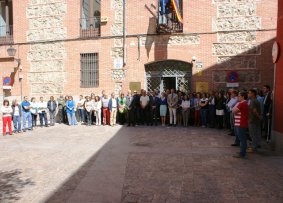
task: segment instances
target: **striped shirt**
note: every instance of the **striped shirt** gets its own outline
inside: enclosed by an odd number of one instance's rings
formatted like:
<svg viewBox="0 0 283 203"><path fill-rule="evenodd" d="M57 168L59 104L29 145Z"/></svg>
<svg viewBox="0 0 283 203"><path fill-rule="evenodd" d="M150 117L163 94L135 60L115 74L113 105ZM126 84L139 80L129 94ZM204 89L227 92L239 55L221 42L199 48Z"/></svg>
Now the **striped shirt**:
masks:
<svg viewBox="0 0 283 203"><path fill-rule="evenodd" d="M236 127L243 128L248 128L248 114L249 108L248 110L248 105L247 101L241 101L243 102L239 102L235 107L236 108L240 111L234 115L235 122L234 126Z"/></svg>

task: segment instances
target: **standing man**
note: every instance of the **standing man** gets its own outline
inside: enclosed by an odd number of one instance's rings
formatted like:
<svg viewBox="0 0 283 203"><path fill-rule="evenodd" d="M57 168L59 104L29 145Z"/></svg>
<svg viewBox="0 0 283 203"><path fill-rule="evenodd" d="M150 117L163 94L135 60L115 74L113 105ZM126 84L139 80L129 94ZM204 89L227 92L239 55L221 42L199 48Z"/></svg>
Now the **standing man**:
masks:
<svg viewBox="0 0 283 203"><path fill-rule="evenodd" d="M244 158L246 157L247 141L248 122L248 118L249 110L248 104L246 100L247 99L247 95L246 92L240 92L238 98L239 103L232 109L232 114L233 112L235 120L234 122L236 134L238 136L240 144L240 153L233 156L233 157L238 158Z"/></svg>
<svg viewBox="0 0 283 203"><path fill-rule="evenodd" d="M128 112L128 127L130 127L131 123L133 127L135 127L137 119L136 114L137 116L137 107L139 104L139 100L137 96L137 92L138 91L134 90L134 95L132 96L131 94L127 99Z"/></svg>
<svg viewBox="0 0 283 203"><path fill-rule="evenodd" d="M110 124L110 120L109 107L109 100L106 94L104 94L104 97L103 95L101 102L102 100L102 104L103 120L103 125L105 125Z"/></svg>
<svg viewBox="0 0 283 203"><path fill-rule="evenodd" d="M238 102L238 97L237 99L238 93L236 90L232 90L231 95L230 101L227 104L227 108L229 112L231 112L233 108ZM231 133L228 135L235 136L234 125L234 114L232 113L230 113L230 121ZM234 144L231 145L235 146L238 146L238 140L236 135L236 140Z"/></svg>
<svg viewBox="0 0 283 203"><path fill-rule="evenodd" d="M147 95L145 90L144 89L141 93L140 102L140 109L141 115L140 113L141 119L141 123L143 126L146 122L147 125L149 125L148 119L149 115L148 117L149 103L149 96Z"/></svg>
<svg viewBox="0 0 283 203"><path fill-rule="evenodd" d="M252 89L250 91L249 89L248 98L250 99L249 106L249 133L252 139L252 147L248 149L249 152L253 152L255 150L259 147L260 147L261 133L261 113L260 104L256 97L256 90Z"/></svg>
<svg viewBox="0 0 283 203"><path fill-rule="evenodd" d="M53 96L51 96L50 99L47 104L47 107L49 111L50 119L50 126L54 126L55 124L55 117L57 105L56 101L55 101Z"/></svg>
<svg viewBox="0 0 283 203"><path fill-rule="evenodd" d="M155 126L157 126L157 118L159 117L158 113L159 107L159 101L160 101L157 95L157 93L155 89L152 93L151 97L150 95L149 108L150 108L149 111L149 116L151 127L154 123Z"/></svg>
<svg viewBox="0 0 283 203"><path fill-rule="evenodd" d="M44 120L45 127L48 127L47 114L47 102L44 101L43 97L40 97L40 102L38 104L38 112L40 119L40 124L42 128L43 126L43 118Z"/></svg>
<svg viewBox="0 0 283 203"><path fill-rule="evenodd" d="M170 122L169 126L172 126L174 121L174 127L176 127L176 111L178 104L178 96L179 95L175 94L175 90L172 87L170 95L168 93L167 99L169 110L170 118Z"/></svg>
<svg viewBox="0 0 283 203"><path fill-rule="evenodd" d="M264 85L263 88L264 97L263 104L263 128L265 132L265 137L268 138L270 134L271 130L271 125L269 121L270 119L270 110L272 103L271 94L271 90L269 85Z"/></svg>
<svg viewBox="0 0 283 203"><path fill-rule="evenodd" d="M110 114L110 124L113 128L114 125L116 125L116 119L117 115L118 103L117 98L115 98L115 93L112 93L111 96L111 98L110 98L108 106Z"/></svg>
<svg viewBox="0 0 283 203"><path fill-rule="evenodd" d="M32 121L30 109L31 109L31 105L29 101L28 102L28 97L26 96L25 95L24 100L22 103L23 117L23 132L27 131L26 130L26 121L28 121L28 130L32 130Z"/></svg>

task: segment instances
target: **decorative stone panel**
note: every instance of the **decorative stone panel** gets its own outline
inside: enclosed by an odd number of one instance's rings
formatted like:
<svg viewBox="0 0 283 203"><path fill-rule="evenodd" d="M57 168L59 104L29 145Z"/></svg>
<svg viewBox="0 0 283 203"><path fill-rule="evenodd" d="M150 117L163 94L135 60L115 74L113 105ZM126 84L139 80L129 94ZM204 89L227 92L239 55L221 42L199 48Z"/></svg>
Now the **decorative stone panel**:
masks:
<svg viewBox="0 0 283 203"><path fill-rule="evenodd" d="M123 48L121 47L114 47L116 48L112 48L111 52L111 56L115 58L119 58L123 57Z"/></svg>
<svg viewBox="0 0 283 203"><path fill-rule="evenodd" d="M251 55L260 54L260 46L251 44L226 44L222 43L224 44L214 44L213 47L213 54L219 56L227 56L244 55Z"/></svg>
<svg viewBox="0 0 283 203"><path fill-rule="evenodd" d="M213 28L216 31L226 31L245 30L257 30L261 28L261 18L256 16L251 16L253 17L239 17L233 18L235 17L229 18L220 18L214 19Z"/></svg>
<svg viewBox="0 0 283 203"><path fill-rule="evenodd" d="M63 72L57 72L49 73L51 72L39 73L34 73L30 72L28 75L29 82L34 84L35 83L59 83L61 84L65 82L65 73Z"/></svg>
<svg viewBox="0 0 283 203"><path fill-rule="evenodd" d="M234 56L232 57L217 57L217 63L222 67L220 68L227 69L255 69L256 67L256 56Z"/></svg>
<svg viewBox="0 0 283 203"><path fill-rule="evenodd" d="M44 42L31 45L27 57L30 63L30 71L28 74L28 80L31 85L32 94L61 94L63 91L63 86L66 79L66 74L64 71L64 61L66 58L66 51L63 42L52 42L48 43L48 41L67 39L67 29L64 25L64 18L67 12L67 5L66 0L29 0L29 4L26 10L26 14L29 21L29 29L27 32L27 41L32 42Z"/></svg>
<svg viewBox="0 0 283 203"><path fill-rule="evenodd" d="M65 2L65 0L29 0L29 4L32 5L37 5L41 4L41 5L45 4L49 4L61 2Z"/></svg>
<svg viewBox="0 0 283 203"><path fill-rule="evenodd" d="M123 38L115 38L114 41L114 47L123 47Z"/></svg>
<svg viewBox="0 0 283 203"><path fill-rule="evenodd" d="M260 72L257 70L239 70L241 71L237 71L237 72L239 76L239 81L237 82L244 83L259 83L261 79L260 76ZM213 72L213 81L217 83L226 83L227 81L227 73L230 71L222 71L218 70Z"/></svg>
<svg viewBox="0 0 283 203"><path fill-rule="evenodd" d="M64 45L64 43L62 42L55 42L57 43L53 42L55 43L51 43L41 44L43 43L38 44L34 44L30 45L30 52L34 52L32 51L36 52L44 50L65 50Z"/></svg>
<svg viewBox="0 0 283 203"><path fill-rule="evenodd" d="M29 52L27 58L28 60L32 61L47 60L51 60L56 59L54 60L62 59L66 58L66 54L65 50L40 50L42 51L34 52Z"/></svg>
<svg viewBox="0 0 283 203"><path fill-rule="evenodd" d="M126 75L125 72L125 70L121 69L115 69L111 71L111 79L114 81L119 81L119 82L124 80Z"/></svg>
<svg viewBox="0 0 283 203"><path fill-rule="evenodd" d="M59 2L57 2L57 3L41 5L30 6L28 7L26 12L27 18L42 17L44 17L54 15L65 15L67 11L67 5L63 3Z"/></svg>
<svg viewBox="0 0 283 203"><path fill-rule="evenodd" d="M165 44L165 43L169 45L185 45L200 44L200 36L198 35L174 35L169 37L169 40L165 38L168 38L168 36L157 36L159 37L152 36L142 37L140 38L140 42L141 46L145 46L150 45L153 43L158 44ZM166 42L167 40L168 42L168 43Z"/></svg>
<svg viewBox="0 0 283 203"><path fill-rule="evenodd" d="M111 0L111 8L114 10L122 10L123 8L123 1L121 0Z"/></svg>
<svg viewBox="0 0 283 203"><path fill-rule="evenodd" d="M67 38L67 29L65 28L45 28L47 29L35 30L31 30L27 32L27 40L30 41L39 41L58 40Z"/></svg>
<svg viewBox="0 0 283 203"><path fill-rule="evenodd" d="M64 64L63 60L58 60L52 59L52 61L46 60L48 61L31 61L30 64L30 71L33 72L43 72L56 71L61 72L59 71L64 71Z"/></svg>
<svg viewBox="0 0 283 203"><path fill-rule="evenodd" d="M236 43L245 42L249 42L253 43L256 42L256 32L252 31L241 31L239 32L220 32L217 34L218 38L218 42L221 43Z"/></svg>
<svg viewBox="0 0 283 203"><path fill-rule="evenodd" d="M217 10L218 18L227 17L248 16L252 16L256 14L256 4L254 3L247 3L241 4L237 3L235 4L222 4L218 5Z"/></svg>
<svg viewBox="0 0 283 203"><path fill-rule="evenodd" d="M63 27L64 25L64 20L63 16L49 16L47 17L37 18L33 18L29 19L29 29L39 29L54 28Z"/></svg>
<svg viewBox="0 0 283 203"><path fill-rule="evenodd" d="M213 0L213 3L252 3L260 0Z"/></svg>
<svg viewBox="0 0 283 203"><path fill-rule="evenodd" d="M52 83L48 84L44 83L46 84L34 84L31 86L31 90L33 94L62 94L63 92L63 84L61 83Z"/></svg>
<svg viewBox="0 0 283 203"><path fill-rule="evenodd" d="M112 32L113 35L116 36L122 36L123 34L123 24L121 23L116 23L118 24L113 24L111 28Z"/></svg>
<svg viewBox="0 0 283 203"><path fill-rule="evenodd" d="M115 83L115 89L114 87L115 91L115 94L118 95L119 95L119 94L122 90L122 83Z"/></svg>

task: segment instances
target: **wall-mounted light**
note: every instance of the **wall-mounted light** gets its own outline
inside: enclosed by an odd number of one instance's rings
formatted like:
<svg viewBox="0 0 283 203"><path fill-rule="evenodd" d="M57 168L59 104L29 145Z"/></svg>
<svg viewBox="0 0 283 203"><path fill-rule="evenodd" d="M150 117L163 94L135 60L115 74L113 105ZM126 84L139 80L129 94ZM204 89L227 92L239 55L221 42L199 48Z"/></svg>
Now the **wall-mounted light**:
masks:
<svg viewBox="0 0 283 203"><path fill-rule="evenodd" d="M9 55L11 57L15 57L17 50L11 46L7 49L8 56ZM19 67L21 63L21 59L15 58L13 58L17 61L18 65L17 67Z"/></svg>
<svg viewBox="0 0 283 203"><path fill-rule="evenodd" d="M197 58L196 56L193 56L191 62L196 62Z"/></svg>

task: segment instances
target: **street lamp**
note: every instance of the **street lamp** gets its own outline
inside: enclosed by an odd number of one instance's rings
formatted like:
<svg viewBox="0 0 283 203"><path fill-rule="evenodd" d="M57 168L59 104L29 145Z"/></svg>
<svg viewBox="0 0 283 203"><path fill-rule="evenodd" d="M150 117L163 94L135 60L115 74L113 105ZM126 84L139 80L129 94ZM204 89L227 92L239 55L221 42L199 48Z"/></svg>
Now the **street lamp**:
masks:
<svg viewBox="0 0 283 203"><path fill-rule="evenodd" d="M15 57L17 50L11 46L7 49L8 56L9 55L11 57ZM18 66L19 67L21 63L21 59L19 59L15 58L16 62L17 60Z"/></svg>

